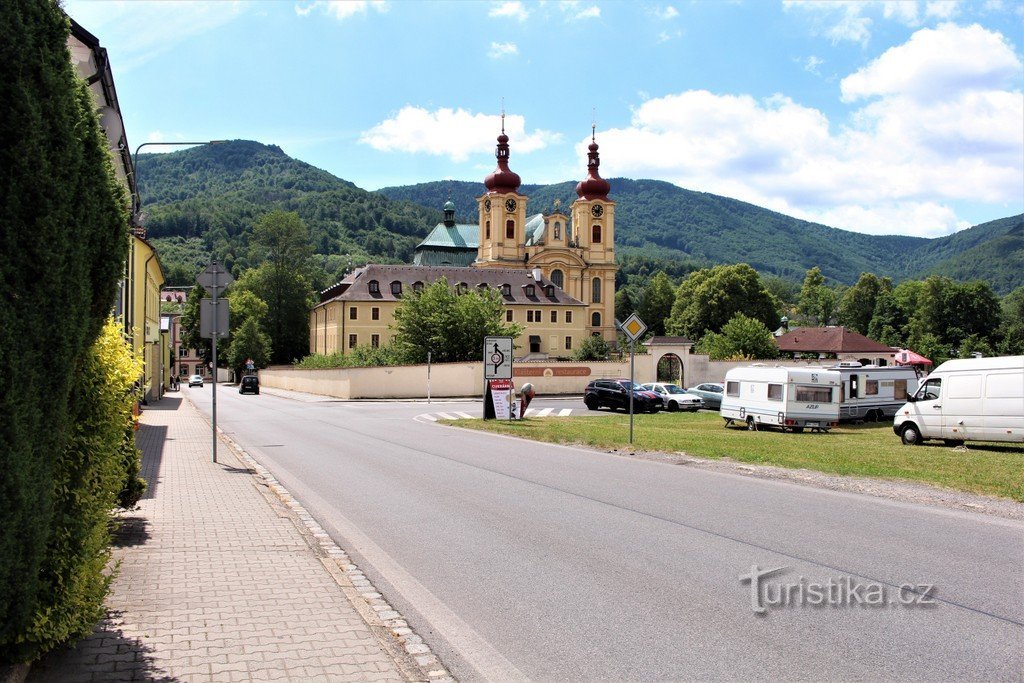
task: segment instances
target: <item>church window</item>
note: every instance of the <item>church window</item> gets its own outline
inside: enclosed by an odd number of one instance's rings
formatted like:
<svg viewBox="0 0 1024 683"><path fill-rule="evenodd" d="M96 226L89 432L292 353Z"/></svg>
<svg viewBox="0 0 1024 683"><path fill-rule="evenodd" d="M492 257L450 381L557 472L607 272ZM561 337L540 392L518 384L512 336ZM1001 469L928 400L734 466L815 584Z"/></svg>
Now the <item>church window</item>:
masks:
<svg viewBox="0 0 1024 683"><path fill-rule="evenodd" d="M562 271L558 269L554 269L551 274L551 280L554 285L561 289L564 289L564 276Z"/></svg>
<svg viewBox="0 0 1024 683"><path fill-rule="evenodd" d="M556 241L561 239L561 223L556 221L554 224L554 228L553 237Z"/></svg>
<svg viewBox="0 0 1024 683"><path fill-rule="evenodd" d="M601 303L601 282L600 278L593 278L592 283L592 303Z"/></svg>
<svg viewBox="0 0 1024 683"><path fill-rule="evenodd" d="M489 220L485 222L485 237L486 239L490 239L491 235L491 224Z"/></svg>
<svg viewBox="0 0 1024 683"><path fill-rule="evenodd" d="M505 235L507 239L515 239L515 221L510 219L506 223L506 233Z"/></svg>
<svg viewBox="0 0 1024 683"><path fill-rule="evenodd" d="M591 327L600 327L601 323L601 314L598 312L594 312L592 315Z"/></svg>
<svg viewBox="0 0 1024 683"><path fill-rule="evenodd" d="M596 224L592 226L592 243L601 243L602 239L601 226Z"/></svg>

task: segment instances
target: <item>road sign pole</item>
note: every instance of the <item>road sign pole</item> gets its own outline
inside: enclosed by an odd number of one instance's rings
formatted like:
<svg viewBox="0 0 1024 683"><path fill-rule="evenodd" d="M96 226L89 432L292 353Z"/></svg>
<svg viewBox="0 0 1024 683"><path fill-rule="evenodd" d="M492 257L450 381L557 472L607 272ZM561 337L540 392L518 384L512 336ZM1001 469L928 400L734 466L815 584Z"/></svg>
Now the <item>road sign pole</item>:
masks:
<svg viewBox="0 0 1024 683"><path fill-rule="evenodd" d="M431 402L431 362L432 352L428 350L427 359L427 401L429 405Z"/></svg>
<svg viewBox="0 0 1024 683"><path fill-rule="evenodd" d="M634 371L635 367L634 362L634 350L635 342L630 341L630 379L629 402L630 421L629 442L631 445L633 442L634 418L634 394L633 387L635 383L635 375Z"/></svg>
<svg viewBox="0 0 1024 683"><path fill-rule="evenodd" d="M213 376L212 389L212 452L213 462L217 463L217 407L216 396L218 361L218 337L222 333L226 334L229 329L228 309L224 307L225 313L224 324L220 326L219 306L226 306L227 301L219 297L220 292L233 282L233 277L213 260L210 265L197 277L197 282L207 290L211 298L202 300L200 322L202 338L210 337L212 341L212 372Z"/></svg>
<svg viewBox="0 0 1024 683"><path fill-rule="evenodd" d="M213 376L212 389L212 448L213 462L217 464L217 402L216 397L217 379L218 357L217 351L218 325L218 273L215 269L213 276L213 292L212 297L214 309L212 335ZM212 265L217 265L215 260Z"/></svg>

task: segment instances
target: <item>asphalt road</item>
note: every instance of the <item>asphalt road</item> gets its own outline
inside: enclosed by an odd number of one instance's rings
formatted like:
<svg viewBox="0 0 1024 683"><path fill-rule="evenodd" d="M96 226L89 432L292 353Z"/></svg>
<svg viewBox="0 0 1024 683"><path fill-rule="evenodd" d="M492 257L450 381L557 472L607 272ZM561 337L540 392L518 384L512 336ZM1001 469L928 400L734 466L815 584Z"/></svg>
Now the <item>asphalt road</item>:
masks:
<svg viewBox="0 0 1024 683"><path fill-rule="evenodd" d="M229 386L218 391L218 424L280 480L356 560L460 679L836 679L1021 680L1024 669L1024 524L985 516L524 441L441 426L414 417L447 408L477 415L479 403L353 403L276 395L240 396ZM787 568L762 579L759 615L750 583L740 581L756 565L760 570ZM182 391L208 413L210 386ZM899 590L902 584L931 585L930 599ZM869 605L884 593L885 601L926 600L928 605ZM539 401L536 406L572 407L585 414L582 402ZM777 604L788 589L790 606Z"/></svg>

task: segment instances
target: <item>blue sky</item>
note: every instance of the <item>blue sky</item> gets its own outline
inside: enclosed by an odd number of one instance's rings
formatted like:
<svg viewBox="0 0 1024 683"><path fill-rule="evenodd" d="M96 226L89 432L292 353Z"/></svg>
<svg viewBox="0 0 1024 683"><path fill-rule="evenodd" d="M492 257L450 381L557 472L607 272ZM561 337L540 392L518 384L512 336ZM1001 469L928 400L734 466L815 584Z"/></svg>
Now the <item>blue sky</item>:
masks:
<svg viewBox="0 0 1024 683"><path fill-rule="evenodd" d="M724 2L357 2L131 2L66 0L66 11L99 39L109 52L129 142L247 138L281 146L287 153L367 189L450 178L479 182L492 169L503 98L513 167L527 184L582 179L592 120L596 123L604 177L659 178L686 188L730 196L809 220L857 231L935 236L1024 211L1024 4L1012 0L855 2Z"/></svg>

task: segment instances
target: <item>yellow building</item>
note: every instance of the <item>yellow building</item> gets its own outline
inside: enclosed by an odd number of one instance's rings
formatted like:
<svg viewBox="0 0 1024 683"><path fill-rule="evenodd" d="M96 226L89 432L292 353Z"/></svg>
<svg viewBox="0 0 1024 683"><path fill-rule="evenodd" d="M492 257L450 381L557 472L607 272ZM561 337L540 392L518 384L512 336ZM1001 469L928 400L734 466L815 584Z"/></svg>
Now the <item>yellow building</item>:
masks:
<svg viewBox="0 0 1024 683"><path fill-rule="evenodd" d="M586 336L597 335L614 344L617 339L614 317L615 258L614 247L615 202L609 199L610 184L600 177L598 146L594 138L589 148L587 177L576 186L577 198L570 207L570 213L527 214L528 196L519 193L520 177L509 168L509 140L503 129L496 142L497 169L484 179L485 192L478 199L478 225L456 224L454 204L445 203L443 220L417 248L414 266L370 265L356 271L320 295L321 302L310 313L311 353L347 353L359 345L384 345L391 341L393 314L403 292L430 284L444 276L452 287L489 287L502 291L506 320L522 324L525 330L516 343L518 356L569 357Z"/></svg>

